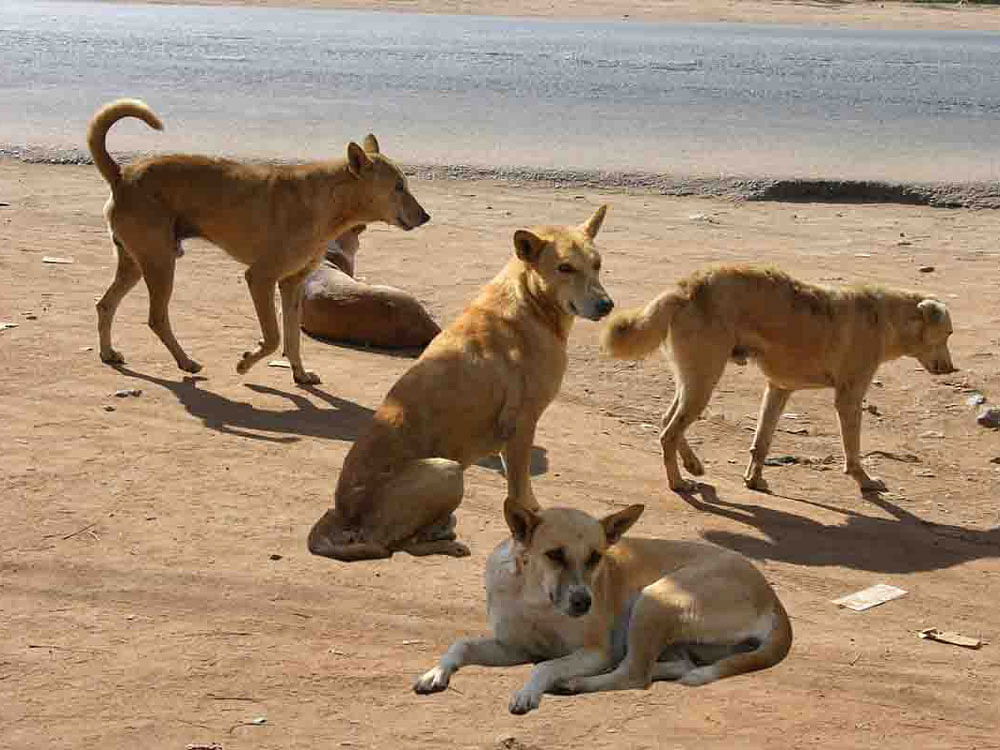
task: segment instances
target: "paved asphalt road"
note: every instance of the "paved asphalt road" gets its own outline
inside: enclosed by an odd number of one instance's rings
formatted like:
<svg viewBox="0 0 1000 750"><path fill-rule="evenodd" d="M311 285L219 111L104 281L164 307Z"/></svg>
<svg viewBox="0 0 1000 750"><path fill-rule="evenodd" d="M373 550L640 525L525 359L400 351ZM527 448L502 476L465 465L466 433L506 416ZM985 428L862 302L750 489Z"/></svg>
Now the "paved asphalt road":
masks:
<svg viewBox="0 0 1000 750"><path fill-rule="evenodd" d="M1000 33L847 30L723 24L669 25L625 21L579 22L309 10L0 0L0 145L82 148L86 120L102 102L123 95L142 97L162 116L168 129L161 135L137 123L117 125L109 141L115 150L196 150L295 159L340 155L347 140L374 129L388 154L411 163L514 165L717 176L721 174L936 180L1000 180Z"/></svg>

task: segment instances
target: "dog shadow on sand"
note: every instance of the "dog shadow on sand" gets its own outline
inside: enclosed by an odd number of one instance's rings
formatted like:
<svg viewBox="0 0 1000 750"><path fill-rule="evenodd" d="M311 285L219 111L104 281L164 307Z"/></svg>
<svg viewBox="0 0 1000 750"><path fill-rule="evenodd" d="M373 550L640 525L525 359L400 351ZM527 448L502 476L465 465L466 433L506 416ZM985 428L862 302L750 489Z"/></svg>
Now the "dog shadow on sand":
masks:
<svg viewBox="0 0 1000 750"><path fill-rule="evenodd" d="M360 435L371 421L373 410L335 396L315 386L299 386L302 390L323 402L328 408L320 407L304 395L257 384L246 384L247 388L256 393L286 398L294 408L286 409L262 408L246 402L236 401L199 386L208 379L202 376L185 376L178 381L138 372L122 366L116 368L122 375L158 386L171 392L188 413L201 420L204 425L221 433L270 442L283 443L295 442L302 437L315 437L333 440L353 441Z"/></svg>
<svg viewBox="0 0 1000 750"><path fill-rule="evenodd" d="M872 516L847 508L840 508L800 498L785 498L837 513L844 517L844 523L829 524L764 505L721 500L713 487L702 483L695 492L681 494L682 498L692 507L754 527L764 535L765 539L736 532L713 530L704 532L703 537L708 541L739 552L754 559L780 561L805 566L844 566L852 569L899 574L943 569L972 560L1000 557L1000 526L984 530L926 521L875 493L867 494L865 499L888 513L892 518Z"/></svg>

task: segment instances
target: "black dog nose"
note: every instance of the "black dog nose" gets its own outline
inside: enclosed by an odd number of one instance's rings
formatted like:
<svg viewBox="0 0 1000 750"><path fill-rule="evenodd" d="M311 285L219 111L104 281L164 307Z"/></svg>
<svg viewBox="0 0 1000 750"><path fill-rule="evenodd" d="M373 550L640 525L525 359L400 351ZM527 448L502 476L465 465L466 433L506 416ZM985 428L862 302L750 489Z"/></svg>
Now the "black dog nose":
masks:
<svg viewBox="0 0 1000 750"><path fill-rule="evenodd" d="M602 316L606 315L611 312L614 307L613 301L609 298L605 298L598 302L596 308L598 313Z"/></svg>
<svg viewBox="0 0 1000 750"><path fill-rule="evenodd" d="M575 616L583 615L589 611L592 602L590 594L586 591L580 590L570 593L569 601L571 614Z"/></svg>
<svg viewBox="0 0 1000 750"><path fill-rule="evenodd" d="M418 221L418 226L423 224L429 221L431 217L427 212L422 209L421 208L420 217Z"/></svg>

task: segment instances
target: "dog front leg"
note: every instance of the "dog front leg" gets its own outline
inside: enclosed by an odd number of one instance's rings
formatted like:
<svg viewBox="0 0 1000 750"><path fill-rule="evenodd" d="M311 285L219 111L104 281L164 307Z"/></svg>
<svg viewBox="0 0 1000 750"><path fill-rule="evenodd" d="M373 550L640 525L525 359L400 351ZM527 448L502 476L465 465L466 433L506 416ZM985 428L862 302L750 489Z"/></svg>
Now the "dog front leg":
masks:
<svg viewBox="0 0 1000 750"><path fill-rule="evenodd" d="M781 388L768 381L760 408L757 425L751 449L751 458L746 470L744 477L745 484L748 488L760 491L766 491L768 486L762 475L762 471L773 437L776 425L792 392Z"/></svg>
<svg viewBox="0 0 1000 750"><path fill-rule="evenodd" d="M303 365L300 352L301 330L301 311L304 283L314 267L311 263L306 269L279 281L282 304L282 313L284 353L292 368L295 383L310 385L320 383L320 378L316 373L306 370Z"/></svg>
<svg viewBox="0 0 1000 750"><path fill-rule="evenodd" d="M536 511L541 508L533 494L530 481L530 462L536 426L535 418L522 417L509 440L505 444L501 455L506 475L508 497L516 499L526 508Z"/></svg>
<svg viewBox="0 0 1000 750"><path fill-rule="evenodd" d="M509 706L510 713L524 714L539 707L543 693L552 691L560 682L571 678L588 676L603 672L611 666L611 659L603 649L582 648L564 657L543 662L536 666L524 687L512 696Z"/></svg>
<svg viewBox="0 0 1000 750"><path fill-rule="evenodd" d="M279 347L280 339L279 328L274 303L274 290L277 280L270 269L252 266L245 272L245 278L249 288L263 336L255 350L244 352L236 367L237 372L242 375L263 358L274 352Z"/></svg>
<svg viewBox="0 0 1000 750"><path fill-rule="evenodd" d="M861 465L860 458L860 436L862 412L862 400L867 388L842 388L838 387L836 391L835 404L839 419L845 458L844 473L852 477L858 484L861 492L880 492L886 489L884 482L877 478L870 477Z"/></svg>
<svg viewBox="0 0 1000 750"><path fill-rule="evenodd" d="M532 660L522 651L493 638L476 638L472 639L461 639L453 643L435 667L418 677L413 686L414 693L427 694L443 691L448 687L451 676L462 667L470 664L485 666L510 666L528 663Z"/></svg>

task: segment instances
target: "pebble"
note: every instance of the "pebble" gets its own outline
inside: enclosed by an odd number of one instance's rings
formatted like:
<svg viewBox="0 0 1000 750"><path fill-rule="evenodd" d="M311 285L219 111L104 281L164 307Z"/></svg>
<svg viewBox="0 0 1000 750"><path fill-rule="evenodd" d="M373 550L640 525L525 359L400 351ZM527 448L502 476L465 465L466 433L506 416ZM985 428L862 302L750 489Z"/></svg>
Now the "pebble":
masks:
<svg viewBox="0 0 1000 750"><path fill-rule="evenodd" d="M795 456L791 455L780 455L765 459L764 464L766 466L785 466L799 463L799 459Z"/></svg>
<svg viewBox="0 0 1000 750"><path fill-rule="evenodd" d="M942 439L945 437L943 433L939 431L929 430L931 431L926 431L920 434L920 438L929 438Z"/></svg>
<svg viewBox="0 0 1000 750"><path fill-rule="evenodd" d="M918 271L921 273L931 273L935 271L935 267L930 265L929 265L919 267Z"/></svg>
<svg viewBox="0 0 1000 750"><path fill-rule="evenodd" d="M115 411L115 407L111 405L103 405L103 410L107 412L111 412Z"/></svg>
<svg viewBox="0 0 1000 750"><path fill-rule="evenodd" d="M137 397L141 396L142 390L138 388L132 388L130 389L120 389L115 391L113 395L118 398L125 398L130 396Z"/></svg>
<svg viewBox="0 0 1000 750"><path fill-rule="evenodd" d="M977 417L977 423L982 426L995 429L1000 427L1000 408L995 407L991 407L982 410Z"/></svg>
<svg viewBox="0 0 1000 750"><path fill-rule="evenodd" d="M273 561L281 560L282 559L282 555L276 553L271 555L270 554L269 559Z"/></svg>

